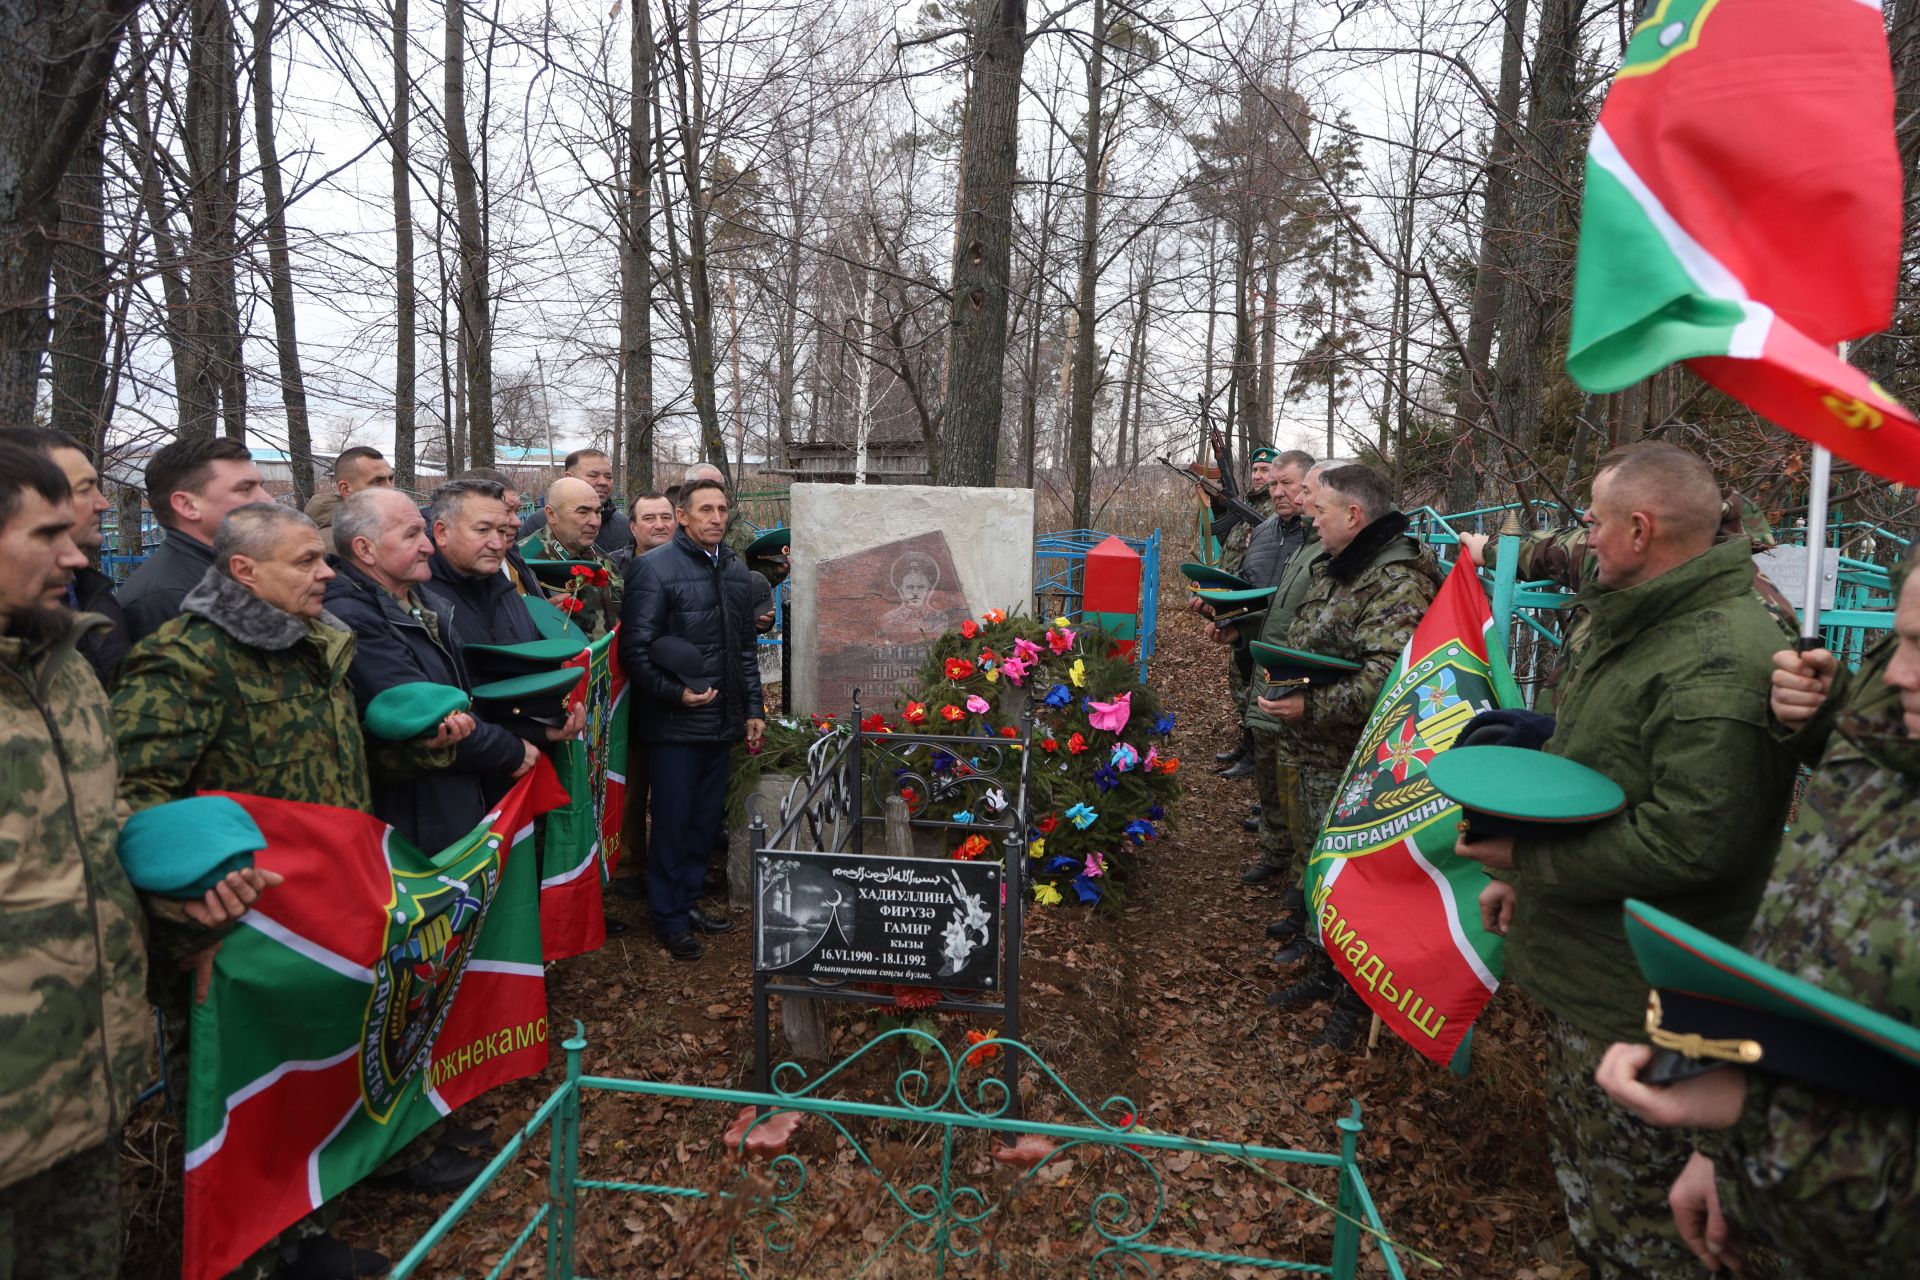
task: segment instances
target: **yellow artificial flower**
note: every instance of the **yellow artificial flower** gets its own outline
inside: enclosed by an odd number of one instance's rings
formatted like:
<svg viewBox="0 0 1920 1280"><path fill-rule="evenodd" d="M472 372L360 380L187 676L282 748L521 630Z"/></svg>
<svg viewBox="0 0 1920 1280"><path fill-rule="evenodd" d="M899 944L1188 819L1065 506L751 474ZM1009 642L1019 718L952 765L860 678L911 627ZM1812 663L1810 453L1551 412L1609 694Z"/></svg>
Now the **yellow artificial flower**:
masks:
<svg viewBox="0 0 1920 1280"><path fill-rule="evenodd" d="M1037 903L1041 905L1057 905L1063 900L1061 893L1050 884L1046 883L1039 883L1034 886L1034 896Z"/></svg>
<svg viewBox="0 0 1920 1280"><path fill-rule="evenodd" d="M996 683L999 677L999 673L997 669L989 669L984 673L987 683Z"/></svg>
<svg viewBox="0 0 1920 1280"><path fill-rule="evenodd" d="M1063 615L1057 617L1052 620L1052 626L1058 629L1067 629L1070 625L1069 619Z"/></svg>
<svg viewBox="0 0 1920 1280"><path fill-rule="evenodd" d="M1085 686L1086 675L1084 660L1076 658L1069 671L1069 677L1072 685L1077 688Z"/></svg>
<svg viewBox="0 0 1920 1280"><path fill-rule="evenodd" d="M1034 840L1029 847L1028 852L1029 856L1036 859L1044 857L1046 841L1044 837L1039 837Z"/></svg>

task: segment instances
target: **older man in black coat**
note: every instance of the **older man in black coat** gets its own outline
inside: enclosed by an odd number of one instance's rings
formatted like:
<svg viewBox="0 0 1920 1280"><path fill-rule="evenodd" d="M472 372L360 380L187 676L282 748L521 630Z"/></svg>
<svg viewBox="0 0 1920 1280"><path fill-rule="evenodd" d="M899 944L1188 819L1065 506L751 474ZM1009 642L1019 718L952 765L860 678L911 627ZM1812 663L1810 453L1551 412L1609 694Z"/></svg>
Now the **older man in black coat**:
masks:
<svg viewBox="0 0 1920 1280"><path fill-rule="evenodd" d="M741 559L723 542L730 510L725 489L717 481L700 480L684 485L677 499L678 528L672 540L632 561L623 598L620 656L634 695L647 712L634 723L648 747L653 798L647 877L651 917L660 939L676 960L696 960L704 951L693 930L718 933L733 928L731 919L696 909L708 857L721 829L731 746L742 739L755 748L766 728L756 652L751 579ZM688 643L698 659L670 670L656 658L655 643L668 636Z"/></svg>

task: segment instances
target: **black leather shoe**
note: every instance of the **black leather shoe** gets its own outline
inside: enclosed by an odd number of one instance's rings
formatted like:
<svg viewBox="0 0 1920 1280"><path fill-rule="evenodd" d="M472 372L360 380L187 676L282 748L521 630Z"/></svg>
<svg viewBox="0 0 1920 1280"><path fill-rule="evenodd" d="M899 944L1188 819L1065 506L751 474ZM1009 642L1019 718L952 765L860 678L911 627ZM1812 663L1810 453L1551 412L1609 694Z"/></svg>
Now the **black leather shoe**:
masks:
<svg viewBox="0 0 1920 1280"><path fill-rule="evenodd" d="M630 932L631 926L608 915L604 922L606 935L610 937L622 935Z"/></svg>
<svg viewBox="0 0 1920 1280"><path fill-rule="evenodd" d="M1260 832L1260 822L1258 817L1249 817L1242 820L1241 824L1243 831L1251 834Z"/></svg>
<svg viewBox="0 0 1920 1280"><path fill-rule="evenodd" d="M1299 916L1287 916L1268 924L1265 929L1265 935L1268 939L1278 942L1285 942L1301 934L1303 929L1303 922Z"/></svg>
<svg viewBox="0 0 1920 1280"><path fill-rule="evenodd" d="M1216 752L1215 759L1216 765L1225 766L1237 761L1243 753L1243 747L1237 743L1236 745L1224 751Z"/></svg>
<svg viewBox="0 0 1920 1280"><path fill-rule="evenodd" d="M705 912L696 909L689 912L689 920L695 930L709 934L717 934L729 932L736 927L735 921L724 915Z"/></svg>
<svg viewBox="0 0 1920 1280"><path fill-rule="evenodd" d="M682 932L663 939L662 944L675 961L696 961L704 955L704 947L692 932Z"/></svg>
<svg viewBox="0 0 1920 1280"><path fill-rule="evenodd" d="M1306 977L1284 989L1269 994L1265 997L1267 1005L1279 1008L1292 1008L1324 1000L1335 995L1344 984L1329 964L1323 968L1317 968Z"/></svg>
<svg viewBox="0 0 1920 1280"><path fill-rule="evenodd" d="M352 1280L356 1277L384 1275L391 1264L386 1256L372 1250L355 1248L327 1232L299 1241L283 1250L283 1259L270 1274L270 1280Z"/></svg>
<svg viewBox="0 0 1920 1280"><path fill-rule="evenodd" d="M1251 756L1243 756L1230 767L1220 772L1220 776L1230 780L1252 776L1254 770Z"/></svg>
<svg viewBox="0 0 1920 1280"><path fill-rule="evenodd" d="M1285 891L1280 902L1280 908L1285 911L1304 911L1305 903L1303 891L1297 887Z"/></svg>
<svg viewBox="0 0 1920 1280"><path fill-rule="evenodd" d="M1328 1014L1326 1024L1313 1040L1310 1047L1330 1047L1342 1053L1351 1053L1358 1049L1371 1020L1371 1010L1349 989L1334 1005Z"/></svg>
<svg viewBox="0 0 1920 1280"><path fill-rule="evenodd" d="M402 1190L434 1194L460 1191L469 1185L485 1167L486 1162L475 1156L466 1154L450 1147L438 1147L426 1159L382 1180L382 1185Z"/></svg>
<svg viewBox="0 0 1920 1280"><path fill-rule="evenodd" d="M638 876L624 876L611 880L608 887L612 895L624 901L636 902L645 901L647 896L644 880Z"/></svg>
<svg viewBox="0 0 1920 1280"><path fill-rule="evenodd" d="M1268 881L1282 874L1283 869L1263 862L1254 864L1242 873L1241 882L1246 885L1257 885Z"/></svg>
<svg viewBox="0 0 1920 1280"><path fill-rule="evenodd" d="M1309 957L1315 948L1314 944L1301 936L1273 955L1272 961L1275 965L1288 968Z"/></svg>

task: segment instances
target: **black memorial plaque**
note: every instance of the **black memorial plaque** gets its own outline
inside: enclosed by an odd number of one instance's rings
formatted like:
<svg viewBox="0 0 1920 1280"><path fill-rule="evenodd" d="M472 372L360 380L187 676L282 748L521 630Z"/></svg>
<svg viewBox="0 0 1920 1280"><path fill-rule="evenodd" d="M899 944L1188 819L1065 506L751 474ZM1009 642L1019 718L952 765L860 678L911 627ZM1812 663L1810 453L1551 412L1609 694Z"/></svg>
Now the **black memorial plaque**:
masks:
<svg viewBox="0 0 1920 1280"><path fill-rule="evenodd" d="M998 986L1002 867L998 864L932 859L775 851L758 860L756 969L787 976L992 991Z"/></svg>

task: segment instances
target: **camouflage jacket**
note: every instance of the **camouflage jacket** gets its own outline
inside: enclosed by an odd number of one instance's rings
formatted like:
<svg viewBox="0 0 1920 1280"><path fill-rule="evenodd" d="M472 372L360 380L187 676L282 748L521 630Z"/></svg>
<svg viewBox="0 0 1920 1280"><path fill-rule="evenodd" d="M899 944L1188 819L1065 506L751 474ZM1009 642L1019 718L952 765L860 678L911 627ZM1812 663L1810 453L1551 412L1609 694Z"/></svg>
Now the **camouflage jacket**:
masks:
<svg viewBox="0 0 1920 1280"><path fill-rule="evenodd" d="M519 542L518 549L528 561L592 561L606 576L605 586L592 582L577 571L566 585L547 584L548 599L569 616L590 639L598 639L618 624L623 583L619 569L612 557L592 546L586 555L574 554L560 545L549 528L544 527Z"/></svg>
<svg viewBox="0 0 1920 1280"><path fill-rule="evenodd" d="M139 904L118 860L117 770L107 696L75 647L85 633L107 623L102 617L60 612L47 615L60 630L33 636L0 635L0 1142L0 1188L34 1176L60 1160L116 1136L144 1077L151 1033L145 996L146 960Z"/></svg>
<svg viewBox="0 0 1920 1280"><path fill-rule="evenodd" d="M1561 528L1539 531L1525 537L1519 546L1516 576L1519 581L1550 581L1575 594L1593 585L1598 565L1588 548L1589 534L1584 523ZM1590 621L1577 600L1568 603L1561 644L1542 676L1535 700L1536 709L1551 713L1573 654L1584 644L1590 632ZM1775 540L1764 513L1737 491L1729 491L1723 498L1720 529L1716 533L1716 544L1743 538L1756 553L1775 546ZM1797 630L1797 614L1793 606L1766 575L1756 566L1753 577L1754 592L1790 633ZM1498 538L1487 543L1486 562L1489 568L1497 563Z"/></svg>
<svg viewBox="0 0 1920 1280"><path fill-rule="evenodd" d="M1311 768L1343 772L1389 675L1439 587L1442 577L1435 562L1406 532L1409 523L1403 514L1392 511L1361 530L1349 546L1332 556L1316 556L1311 565L1311 581L1280 643L1294 649L1360 662L1361 670L1337 682L1305 690L1305 716L1298 722L1280 724L1275 746L1283 759ZM1252 684L1263 691L1266 681L1257 675Z"/></svg>
<svg viewBox="0 0 1920 1280"><path fill-rule="evenodd" d="M1920 1024L1920 743L1904 734L1898 696L1882 679L1893 647L1890 639L1869 653L1858 674L1840 679L1819 716L1785 743L1816 768L1746 943L1751 954L1803 979L1910 1025ZM1747 1107L1739 1124L1725 1133L1699 1135L1700 1145L1715 1161L1723 1208L1738 1234L1769 1244L1791 1260L1789 1275L1838 1278L1908 1275L1920 1253L1920 1098L1906 1108L1874 1105L1749 1071Z"/></svg>
<svg viewBox="0 0 1920 1280"><path fill-rule="evenodd" d="M205 791L225 791L371 811L366 751L348 673L353 650L353 635L329 614L310 622L272 607L213 569L183 602L182 615L133 647L113 698L114 723L122 760L122 795L135 810Z"/></svg>
<svg viewBox="0 0 1920 1280"><path fill-rule="evenodd" d="M1588 589L1578 599L1590 617L1590 638L1573 654L1548 752L1595 768L1625 790L1625 812L1561 839L1517 842L1514 870L1502 874L1518 891L1506 949L1509 974L1544 1006L1590 1035L1616 1041L1643 1040L1646 991L1621 924L1623 899L1638 897L1726 940L1739 940L1751 921L1780 840L1796 765L1770 732L1766 702L1773 656L1792 639L1752 593L1752 552L1742 540L1714 547L1652 580L1621 590Z"/></svg>

